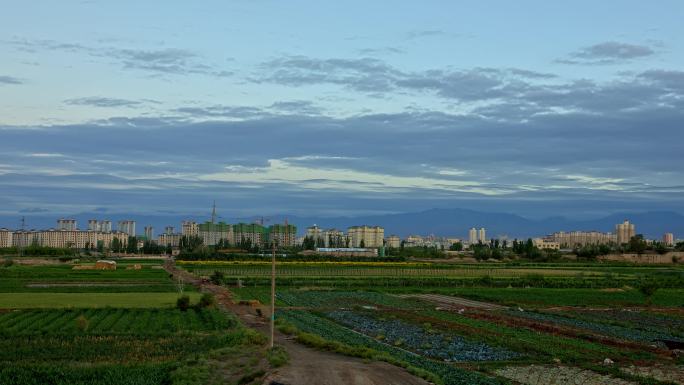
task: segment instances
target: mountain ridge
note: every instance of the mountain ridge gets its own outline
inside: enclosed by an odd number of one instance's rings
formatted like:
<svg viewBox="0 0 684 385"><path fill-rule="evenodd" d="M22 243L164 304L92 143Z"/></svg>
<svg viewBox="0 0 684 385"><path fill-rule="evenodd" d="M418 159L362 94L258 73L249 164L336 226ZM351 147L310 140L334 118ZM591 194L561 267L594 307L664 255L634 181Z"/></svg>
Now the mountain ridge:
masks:
<svg viewBox="0 0 684 385"><path fill-rule="evenodd" d="M282 223L286 220L298 227L298 233L303 234L306 227L316 224L323 228L337 228L343 230L352 225L376 225L384 227L386 235L394 234L404 237L412 234L445 236L465 238L470 227L486 227L488 238L502 236L513 238L537 237L558 231L590 231L613 232L616 224L628 219L636 225L636 231L650 238L660 239L665 232L671 232L682 237L684 233L684 215L671 211L625 212L611 214L600 218L579 220L556 216L540 219L530 219L514 213L496 212L488 212L459 208L434 208L428 210L413 212L342 217L327 217L284 215L271 215L265 224ZM117 220L132 219L137 221L137 233L142 234L144 226L153 225L156 234L161 233L165 226L171 225L179 232L181 220L192 220L203 222L209 219L209 215L202 217L195 215L173 214L151 214L139 215L120 213L86 212L68 216L77 220L80 229L87 228L87 219L110 219L115 229ZM58 218L67 216L54 216L42 213L26 213L27 229L41 229L54 228ZM0 227L15 229L20 228L20 215L0 215ZM260 216L227 219L228 223L259 221Z"/></svg>

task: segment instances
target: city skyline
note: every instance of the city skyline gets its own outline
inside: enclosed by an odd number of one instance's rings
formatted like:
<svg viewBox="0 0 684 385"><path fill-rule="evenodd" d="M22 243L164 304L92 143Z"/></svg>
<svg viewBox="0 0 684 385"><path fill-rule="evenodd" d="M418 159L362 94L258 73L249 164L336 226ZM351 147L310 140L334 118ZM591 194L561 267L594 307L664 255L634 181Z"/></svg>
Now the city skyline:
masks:
<svg viewBox="0 0 684 385"><path fill-rule="evenodd" d="M0 193L3 199L0 215L48 213L56 216L84 211L158 213L203 212L207 201L219 198L223 207L239 216L273 213L326 216L387 214L441 207L510 212L535 219L557 215L585 219L626 211L684 211L680 142L684 117L684 50L681 1L663 1L656 7L639 1L554 3L526 1L524 6L501 1L487 4L434 1L419 4L387 2L330 4L299 2L110 3L68 1L37 6L16 1L0 15L2 68L0 77Z"/></svg>
<svg viewBox="0 0 684 385"><path fill-rule="evenodd" d="M134 219L119 219L114 229L108 216L98 217L80 215L81 221L71 217L53 218L47 227L44 222L38 226L27 225L26 217L22 217L20 226L4 225L0 216L0 229L16 231L65 231L120 232L129 236L138 236L147 239L157 239L157 235L196 234L203 231L220 233L232 237L233 227L260 225L263 229L296 223L294 234L326 238L331 231L334 235L341 232L336 227L352 229L368 227L373 228L378 226L382 228L383 236L399 236L407 238L418 236L452 238L457 237L470 244L481 242L485 243L492 239L506 239L547 238L561 244L574 241L580 244L591 244L597 242L625 243L636 235L641 235L653 240L662 240L666 243L672 243L677 239L671 229L684 233L684 216L680 216L675 227L669 224L655 223L652 218L642 222L647 231L637 231L634 223L627 219L615 223L615 217L602 218L603 225L596 225L600 222L554 222L559 218L553 218L540 230L523 233L515 233L520 224L502 225L502 215L517 218L507 214L481 213L462 210L460 214L495 215L491 217L478 217L474 219L464 216L457 224L445 213L441 226L449 230L435 232L432 227L419 224L410 225L402 231L396 231L396 220L392 216L333 218L305 218L281 216L266 217L261 216L226 219L213 203L210 216L198 217L191 216L145 219L139 222ZM413 223L412 215L419 216L431 211L420 213L406 213L403 222ZM479 224L477 228L464 225L464 220ZM137 215L127 215L126 218L145 218ZM220 238L217 234L211 242L217 242ZM492 234L488 233L492 224L495 230ZM385 225L389 225L389 229L385 234ZM440 210L430 210L434 213L440 213ZM321 227L315 223L327 223ZM441 219L433 216L432 221ZM344 224L336 222L344 219ZM155 228L164 230L155 232ZM659 229L654 231L654 226Z"/></svg>

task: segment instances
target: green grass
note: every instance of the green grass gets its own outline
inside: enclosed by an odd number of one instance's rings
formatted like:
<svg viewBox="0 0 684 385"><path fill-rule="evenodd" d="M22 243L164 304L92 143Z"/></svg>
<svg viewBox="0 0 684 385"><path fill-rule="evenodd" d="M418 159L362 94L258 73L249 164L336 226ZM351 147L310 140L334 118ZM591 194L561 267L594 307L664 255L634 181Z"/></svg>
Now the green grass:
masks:
<svg viewBox="0 0 684 385"><path fill-rule="evenodd" d="M0 298L0 309L54 308L102 308L106 307L129 308L147 308L174 307L179 293L167 293L1 293ZM192 304L198 302L200 294L195 292L185 293L190 296Z"/></svg>
<svg viewBox="0 0 684 385"><path fill-rule="evenodd" d="M431 290L431 291L485 301L489 301L507 305L528 307L563 306L595 306L608 307L645 306L647 302L645 296L635 289L629 289L622 291L605 291L598 289L576 289L512 288L463 288L461 289L453 289ZM684 289L659 289L653 297L653 305L660 306L680 307L684 305Z"/></svg>

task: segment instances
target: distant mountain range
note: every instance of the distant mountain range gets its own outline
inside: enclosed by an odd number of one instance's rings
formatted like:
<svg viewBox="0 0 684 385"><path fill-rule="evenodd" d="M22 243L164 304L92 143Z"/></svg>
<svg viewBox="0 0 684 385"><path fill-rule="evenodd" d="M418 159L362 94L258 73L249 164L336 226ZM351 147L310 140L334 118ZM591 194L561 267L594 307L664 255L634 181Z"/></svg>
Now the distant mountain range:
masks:
<svg viewBox="0 0 684 385"><path fill-rule="evenodd" d="M672 232L677 237L684 238L684 216L678 213L665 211L660 212L619 213L592 220L575 220L562 217L554 217L538 220L528 219L516 214L484 212L465 209L432 209L424 211L408 213L349 217L304 217L279 215L271 216L267 224L288 222L297 226L300 234L304 232L306 227L316 224L323 228L336 228L344 230L349 226L366 224L384 226L386 235L394 234L404 237L410 234L448 236L465 238L470 227L486 227L488 238L506 235L510 238L525 238L545 235L556 231L593 230L605 232L614 232L615 225L627 219L636 225L637 232L651 238L661 238L664 232ZM143 233L144 226L151 225L155 228L155 233L161 233L166 225L174 226L179 232L181 221L189 219L202 222L208 219L175 214L157 215L111 214L101 213L82 213L68 216L77 220L79 228L87 228L87 219L110 219L115 227L118 220L132 219L137 221L137 233ZM58 216L36 213L26 215L27 228L43 229L55 227ZM0 226L15 229L20 227L20 216L0 215ZM259 220L259 216L239 219L244 222L253 222Z"/></svg>

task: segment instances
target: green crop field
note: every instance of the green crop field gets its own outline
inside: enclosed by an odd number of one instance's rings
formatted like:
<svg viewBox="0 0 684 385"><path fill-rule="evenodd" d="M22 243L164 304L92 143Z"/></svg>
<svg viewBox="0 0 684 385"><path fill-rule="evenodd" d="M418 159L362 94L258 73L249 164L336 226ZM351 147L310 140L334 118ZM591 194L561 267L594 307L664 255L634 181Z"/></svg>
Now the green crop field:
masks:
<svg viewBox="0 0 684 385"><path fill-rule="evenodd" d="M152 385L171 384L174 371L179 370L181 361L187 356L202 354L213 349L223 349L250 344L250 333L238 325L236 320L217 310L210 309L181 311L173 309L65 309L61 310L22 310L0 314L0 382L4 385L61 384L129 384Z"/></svg>
<svg viewBox="0 0 684 385"><path fill-rule="evenodd" d="M506 266L502 268L422 267L401 268L397 266L379 267L297 265L293 263L282 267L277 278L276 317L282 331L296 335L297 340L308 345L360 357L383 360L436 375L442 383L449 385L527 383L531 384L566 383L538 377L548 372L562 377L564 370L537 370L562 364L565 372L583 376L589 383L660 385L678 383L663 378L684 378L684 360L673 356L662 341L684 341L684 285L681 267L667 267L584 264L541 266ZM238 299L256 299L265 304L270 303L270 288L260 266L242 263L226 268L226 263L213 265L190 265L197 274L209 274L211 270L224 272L223 281ZM650 297L639 289L642 282L658 282L658 288ZM467 300L475 300L505 307L495 309L470 307ZM433 302L427 297L404 297L421 294L439 295L442 302ZM433 271L450 272L442 277L428 276ZM601 364L607 357L616 364L609 366ZM362 276L366 271L377 275L372 278ZM236 289L237 277L243 286ZM334 273L319 275L326 269ZM564 277L559 271L573 273ZM491 271L507 271L498 275Z"/></svg>
<svg viewBox="0 0 684 385"><path fill-rule="evenodd" d="M175 292L177 289L161 266L159 262L154 263L142 264L142 269L138 270L127 269L125 268L138 262L128 261L124 263L118 263L117 270L74 270L71 264L61 264L34 266L15 265L8 268L0 269L0 293L5 292L103 292L109 293L116 292ZM193 290L192 286L188 286L188 290Z"/></svg>
<svg viewBox="0 0 684 385"><path fill-rule="evenodd" d="M236 383L249 370L259 372L263 369L264 337L240 325L235 317L215 308L198 306L200 294L187 284L181 286L190 299L190 308L184 311L176 307L179 287L160 266L160 261L128 261L119 263L116 271L74 270L69 264L39 265L16 265L0 268L0 385L114 385L188 385L205 383L214 376L226 383ZM245 355L255 356L257 363L251 367L240 368L233 363L244 359ZM125 266L139 262L143 269L126 271Z"/></svg>
<svg viewBox="0 0 684 385"><path fill-rule="evenodd" d="M178 297L178 293L156 293L152 292L134 293L46 293L2 293L0 296L0 309L35 308L67 308L90 307L98 308L111 307L143 308L156 307L167 307L174 306ZM186 293L191 297L191 301L196 302L200 295L198 292Z"/></svg>

